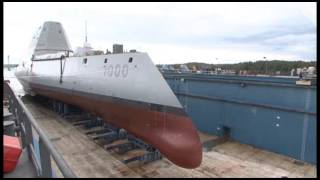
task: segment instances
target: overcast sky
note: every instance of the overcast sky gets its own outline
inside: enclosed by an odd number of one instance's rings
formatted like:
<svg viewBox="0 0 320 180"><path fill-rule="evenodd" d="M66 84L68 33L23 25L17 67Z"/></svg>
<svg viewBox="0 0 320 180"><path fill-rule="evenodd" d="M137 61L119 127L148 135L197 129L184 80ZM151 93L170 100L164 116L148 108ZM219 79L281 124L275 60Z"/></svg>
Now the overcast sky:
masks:
<svg viewBox="0 0 320 180"><path fill-rule="evenodd" d="M295 3L291 2L283 3L171 3L131 3L126 2L122 3L4 3L4 58L6 63L8 54L12 62L19 62L25 54L35 31L45 21L58 21L62 23L73 49L84 44L85 20L87 20L88 30L88 41L95 49L110 50L113 43L123 43L126 50L135 49L149 54L154 63L166 64L191 62L222 63L232 63L244 61L252 61L261 59L265 56L269 60L275 59L296 60L316 60L316 3L312 2L306 3Z"/></svg>

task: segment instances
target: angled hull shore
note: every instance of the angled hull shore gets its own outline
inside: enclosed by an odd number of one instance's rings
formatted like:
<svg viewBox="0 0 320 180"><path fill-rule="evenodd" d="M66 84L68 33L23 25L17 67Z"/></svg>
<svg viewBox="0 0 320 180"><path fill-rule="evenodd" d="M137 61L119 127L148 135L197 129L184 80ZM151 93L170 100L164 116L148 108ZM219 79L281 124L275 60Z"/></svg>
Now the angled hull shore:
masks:
<svg viewBox="0 0 320 180"><path fill-rule="evenodd" d="M38 94L80 107L101 117L106 121L119 128L123 128L134 135L152 145L156 148L171 161L177 165L186 168L196 168L201 164L202 156L202 146L196 129L175 95L149 57L146 53L122 53L118 54L111 54L77 57L45 58L33 59L30 61L23 62L16 73L17 78L29 94ZM49 29L50 34L46 31L40 30L39 41L47 43L46 47L38 47L39 43L37 44L35 52L42 52L47 50L50 45L50 38L55 40L64 38L61 24L53 22L44 23L44 29ZM53 47L57 49L58 42L54 41ZM65 45L64 49L71 49L66 45L69 43L63 42Z"/></svg>

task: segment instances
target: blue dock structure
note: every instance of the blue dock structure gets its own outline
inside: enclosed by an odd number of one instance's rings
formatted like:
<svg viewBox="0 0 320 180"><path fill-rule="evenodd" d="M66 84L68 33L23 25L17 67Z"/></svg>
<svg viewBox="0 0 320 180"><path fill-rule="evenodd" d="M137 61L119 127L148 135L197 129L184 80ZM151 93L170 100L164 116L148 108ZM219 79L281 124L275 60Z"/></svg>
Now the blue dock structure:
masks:
<svg viewBox="0 0 320 180"><path fill-rule="evenodd" d="M94 115L77 108L55 101L48 101L44 99L42 104L40 96L33 97L28 95L21 97L21 101L25 104L24 108L12 108L16 101L4 101L4 106L8 105L12 112L18 112L18 116L3 116L7 120L20 121L19 112L31 112L22 117L24 128L30 121L32 125L36 123L37 130L32 128L32 132L37 136L39 128L44 129L40 136L35 137L30 141L30 145L25 148L16 170L12 173L4 175L5 178L12 177L61 177L66 176L60 172L59 168L52 164L52 171L49 170L51 166L47 163L46 149L41 140L47 136L57 150L66 161L77 177L196 177L316 177L317 172L316 166L309 163L305 163L287 156L280 155L260 148L256 148L230 139L233 127L222 126L216 135L209 134L198 131L203 147L203 162L200 167L192 170L187 170L177 166L172 163L158 151L148 144L141 142L139 138L132 136L125 130L113 127L111 124L103 123L102 119ZM21 137L30 137L21 132L31 128L24 129L15 128ZM34 158L28 159L28 147L30 147L31 153ZM28 120L30 114L34 115L34 121ZM50 155L53 160L59 160L54 156ZM14 100L19 98L16 96L11 96ZM9 96L5 91L4 93L5 97ZM53 110L55 106L55 113Z"/></svg>
<svg viewBox="0 0 320 180"><path fill-rule="evenodd" d="M316 132L316 80L312 79L307 85L299 85L299 78L285 77L270 77L248 76L222 75L195 74L189 73L174 73L166 72L162 74L170 86L199 130L214 135L223 136L227 128L230 138L239 142L295 158L296 159L315 164L317 163Z"/></svg>

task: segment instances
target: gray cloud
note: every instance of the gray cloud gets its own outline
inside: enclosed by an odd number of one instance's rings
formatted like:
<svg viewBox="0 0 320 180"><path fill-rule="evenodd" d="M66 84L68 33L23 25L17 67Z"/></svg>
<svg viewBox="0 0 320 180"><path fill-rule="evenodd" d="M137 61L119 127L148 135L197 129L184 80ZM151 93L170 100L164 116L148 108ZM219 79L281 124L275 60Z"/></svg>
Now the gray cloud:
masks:
<svg viewBox="0 0 320 180"><path fill-rule="evenodd" d="M105 3L101 4L95 3L65 3L61 4L57 3L49 5L45 3L24 4L18 3L9 6L6 2L4 10L4 42L5 54L24 50L22 44L28 44L32 36L31 32L47 20L53 20L60 21L64 26L73 48L82 44L84 40L84 20L88 20L88 33L89 41L94 48L96 43L104 49L116 42L139 46L143 44L143 51L148 50L156 55L158 59L174 59L178 57L189 56L190 50L194 51L194 57L201 53L201 59L214 59L218 53L221 58L237 60L239 56L250 58L263 55L267 56L282 57L286 59L302 58L308 60L316 60L316 27L314 14L315 4L308 3L308 7L302 3L298 4L292 3L193 3L158 3L154 4L146 3L133 4L129 3ZM163 49L169 50L174 49L169 53L162 53ZM17 40L22 42L17 44Z"/></svg>

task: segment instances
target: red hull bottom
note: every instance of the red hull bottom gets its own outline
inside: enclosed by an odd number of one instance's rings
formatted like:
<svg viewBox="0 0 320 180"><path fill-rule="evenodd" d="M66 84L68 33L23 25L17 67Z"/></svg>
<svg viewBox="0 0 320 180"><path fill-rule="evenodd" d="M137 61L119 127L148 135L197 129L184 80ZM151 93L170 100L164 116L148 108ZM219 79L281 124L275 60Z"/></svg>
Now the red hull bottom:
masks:
<svg viewBox="0 0 320 180"><path fill-rule="evenodd" d="M202 146L197 131L192 123L191 119L187 116L173 113L153 111L145 108L141 108L126 104L114 102L110 102L99 99L87 97L86 95L65 93L48 89L49 88L45 88L38 87L33 89L36 93L59 100L68 104L72 104L96 114L108 122L120 128L123 128L137 137L142 139L152 145L156 148L171 161L175 164L184 168L196 168L201 164L202 158Z"/></svg>

